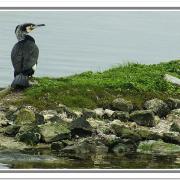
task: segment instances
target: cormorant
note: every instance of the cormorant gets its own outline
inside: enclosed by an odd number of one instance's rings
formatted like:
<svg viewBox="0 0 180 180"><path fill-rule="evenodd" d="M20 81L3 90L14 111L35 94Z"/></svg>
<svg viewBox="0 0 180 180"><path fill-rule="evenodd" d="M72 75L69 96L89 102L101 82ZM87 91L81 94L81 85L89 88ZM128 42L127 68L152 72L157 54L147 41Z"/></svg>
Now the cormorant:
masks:
<svg viewBox="0 0 180 180"><path fill-rule="evenodd" d="M24 88L29 87L29 77L30 77L34 74L37 64L37 62L39 54L39 50L35 42L34 38L28 35L31 31L38 27L45 26L45 24L38 24L38 25L31 23L26 23L16 26L15 31L16 36L18 40L18 41L14 46L11 53L11 59L14 69L14 79L11 85L12 88Z"/></svg>

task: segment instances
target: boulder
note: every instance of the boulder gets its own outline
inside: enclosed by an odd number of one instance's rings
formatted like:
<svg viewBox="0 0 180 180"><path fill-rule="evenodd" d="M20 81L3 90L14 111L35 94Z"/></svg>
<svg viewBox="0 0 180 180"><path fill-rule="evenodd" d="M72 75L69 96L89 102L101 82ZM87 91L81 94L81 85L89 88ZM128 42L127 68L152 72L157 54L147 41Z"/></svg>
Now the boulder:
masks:
<svg viewBox="0 0 180 180"><path fill-rule="evenodd" d="M19 132L20 126L18 125L11 125L5 128L5 132L4 133L9 136L14 136Z"/></svg>
<svg viewBox="0 0 180 180"><path fill-rule="evenodd" d="M105 122L104 120L95 119L91 118L87 119L88 123L89 122L93 129L95 129L97 133L109 134L112 133L110 126L110 124Z"/></svg>
<svg viewBox="0 0 180 180"><path fill-rule="evenodd" d="M16 134L16 138L17 140L25 143L25 144L33 146L34 145L38 144L40 142L41 136L39 133L36 133L28 131L27 132L19 133Z"/></svg>
<svg viewBox="0 0 180 180"><path fill-rule="evenodd" d="M9 125L9 122L7 118L6 119L6 114L5 113L1 111L0 114L0 127L4 127Z"/></svg>
<svg viewBox="0 0 180 180"><path fill-rule="evenodd" d="M59 142L52 142L51 147L52 152L53 151L57 151L57 152L62 150L65 146L66 145L62 142L58 141Z"/></svg>
<svg viewBox="0 0 180 180"><path fill-rule="evenodd" d="M140 110L138 111L134 111L134 112L130 114L130 120L136 122L138 125L150 127L156 126L159 122L159 118L155 116L153 112L151 111L153 110Z"/></svg>
<svg viewBox="0 0 180 180"><path fill-rule="evenodd" d="M129 112L133 110L133 104L129 101L126 100L122 98L118 98L116 99L112 102L112 106L113 110L115 110Z"/></svg>
<svg viewBox="0 0 180 180"><path fill-rule="evenodd" d="M104 112L103 108L96 108L97 109L94 109L95 114L96 113L97 118L102 118L104 114Z"/></svg>
<svg viewBox="0 0 180 180"><path fill-rule="evenodd" d="M88 118L97 118L97 115L95 111L90 109L84 108L82 112L83 112L83 117L87 119Z"/></svg>
<svg viewBox="0 0 180 180"><path fill-rule="evenodd" d="M32 110L25 108L23 108L19 110L16 115L15 123L16 125L20 125L31 124L36 122L35 114Z"/></svg>
<svg viewBox="0 0 180 180"><path fill-rule="evenodd" d="M170 143L176 144L180 145L180 133L178 132L170 132L166 133L163 133L163 138L162 136L163 141Z"/></svg>
<svg viewBox="0 0 180 180"><path fill-rule="evenodd" d="M170 129L171 131L175 131L180 133L180 119L178 120L174 120L172 124Z"/></svg>
<svg viewBox="0 0 180 180"><path fill-rule="evenodd" d="M151 131L149 128L141 126L139 126L135 123L133 122L132 124L131 122L127 123L122 122L118 120L114 120L111 124L111 127L115 134L123 139L129 139L129 141L133 142L133 143L141 140L148 139L148 140L153 139L159 139L161 136L156 132Z"/></svg>
<svg viewBox="0 0 180 180"><path fill-rule="evenodd" d="M73 137L76 135L80 136L84 137L82 136L87 136L92 134L93 130L92 126L90 124L85 118L81 117L79 118L78 118L72 121L70 125L71 133Z"/></svg>
<svg viewBox="0 0 180 180"><path fill-rule="evenodd" d="M175 109L171 111L166 117L166 121L172 122L176 121L180 121L180 109Z"/></svg>
<svg viewBox="0 0 180 180"><path fill-rule="evenodd" d="M53 117L57 115L58 114L57 111L53 110L44 110L40 112L41 113L39 114L43 116L45 120L48 120Z"/></svg>
<svg viewBox="0 0 180 180"><path fill-rule="evenodd" d="M169 112L170 110L167 104L161 100L156 98L145 102L144 107L144 108L148 110L152 110L154 113L160 117L162 117L166 116Z"/></svg>
<svg viewBox="0 0 180 180"><path fill-rule="evenodd" d="M169 98L166 102L168 106L170 109L171 110L180 108L180 99Z"/></svg>
<svg viewBox="0 0 180 180"><path fill-rule="evenodd" d="M104 112L103 116L101 116L105 119L111 120L112 114L113 116L114 111L113 111L109 109L105 109Z"/></svg>
<svg viewBox="0 0 180 180"><path fill-rule="evenodd" d="M146 141L140 142L140 143L137 149L137 152L147 154L156 154L165 155L169 155L177 153L180 153L180 146L178 145L166 143L162 141L158 141L150 140L151 141Z"/></svg>
<svg viewBox="0 0 180 180"><path fill-rule="evenodd" d="M71 136L70 131L67 124L63 123L53 123L49 124L39 125L40 134L42 135L42 140L47 143L49 143L62 140L65 139L69 139Z"/></svg>
<svg viewBox="0 0 180 180"><path fill-rule="evenodd" d="M45 120L43 115L38 113L35 114L36 124L38 125L45 124Z"/></svg>
<svg viewBox="0 0 180 180"><path fill-rule="evenodd" d="M115 111L112 115L111 118L114 119L112 120L117 119L121 121L126 122L128 121L130 117L128 112L119 111Z"/></svg>
<svg viewBox="0 0 180 180"><path fill-rule="evenodd" d="M130 139L134 141L138 141L142 138L140 136L135 130L136 127L132 126L135 124L131 123L127 124L127 123L122 122L118 120L114 120L113 122L112 120L111 127L114 132L114 134L118 136L119 137L126 139Z"/></svg>

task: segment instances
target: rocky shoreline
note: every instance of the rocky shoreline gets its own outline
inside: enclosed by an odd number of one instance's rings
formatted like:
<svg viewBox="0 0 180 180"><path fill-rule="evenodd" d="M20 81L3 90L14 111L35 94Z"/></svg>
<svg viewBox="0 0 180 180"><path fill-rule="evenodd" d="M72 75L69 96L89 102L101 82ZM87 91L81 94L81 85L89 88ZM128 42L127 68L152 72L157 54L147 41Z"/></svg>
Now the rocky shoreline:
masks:
<svg viewBox="0 0 180 180"><path fill-rule="evenodd" d="M74 157L79 158L91 156L93 154L102 154L113 153L117 154L133 152L138 152L148 154L175 154L180 153L180 100L176 99L170 98L165 102L159 99L152 99L145 102L142 109L137 109L131 102L122 98L118 98L113 100L111 104L107 105L108 108L86 109L73 110L61 104L57 107L59 108L40 111L34 107L25 105L19 107L19 106L0 104L0 148L3 149L22 150L36 148L49 148L52 152L56 152L60 156Z"/></svg>

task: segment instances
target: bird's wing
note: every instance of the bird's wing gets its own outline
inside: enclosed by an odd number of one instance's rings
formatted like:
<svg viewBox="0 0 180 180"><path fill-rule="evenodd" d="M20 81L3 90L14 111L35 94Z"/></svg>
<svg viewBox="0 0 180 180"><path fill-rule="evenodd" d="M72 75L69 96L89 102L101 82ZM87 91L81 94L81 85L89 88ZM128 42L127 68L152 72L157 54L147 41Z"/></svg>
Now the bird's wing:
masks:
<svg viewBox="0 0 180 180"><path fill-rule="evenodd" d="M23 70L27 70L31 68L36 64L37 64L39 54L39 50L37 46L34 42L28 41L27 41L23 47L23 55L24 59L23 60Z"/></svg>
<svg viewBox="0 0 180 180"><path fill-rule="evenodd" d="M16 72L20 72L22 71L22 67L23 53L21 43L19 43L19 42L15 44L12 50L11 55L11 60L14 68Z"/></svg>
<svg viewBox="0 0 180 180"><path fill-rule="evenodd" d="M25 41L27 42L20 42L16 43L12 50L11 54L11 58L13 66L16 72L21 72L25 70L31 69L37 62L39 54L39 50L37 46L34 42L30 41Z"/></svg>

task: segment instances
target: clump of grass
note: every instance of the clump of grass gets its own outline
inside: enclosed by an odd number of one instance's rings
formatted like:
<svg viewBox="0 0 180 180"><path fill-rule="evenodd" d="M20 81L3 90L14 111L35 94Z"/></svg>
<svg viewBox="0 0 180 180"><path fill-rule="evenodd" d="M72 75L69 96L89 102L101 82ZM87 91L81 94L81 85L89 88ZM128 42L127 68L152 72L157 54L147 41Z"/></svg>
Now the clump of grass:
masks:
<svg viewBox="0 0 180 180"><path fill-rule="evenodd" d="M180 60L171 61L171 62L149 65L131 63L117 67L112 68L103 72L98 72L94 73L90 71L79 74L72 76L62 78L50 78L46 77L42 78L37 78L38 84L26 90L24 96L23 103L27 103L37 107L41 109L46 108L56 108L60 104L64 104L70 107L81 108L93 108L106 105L110 103L115 97L120 96L132 101L139 108L144 102L144 101L152 98L156 98L165 99L169 97L174 97L178 98L180 95L180 88L164 80L164 75L167 73L175 76L180 78L180 70L179 68Z"/></svg>

